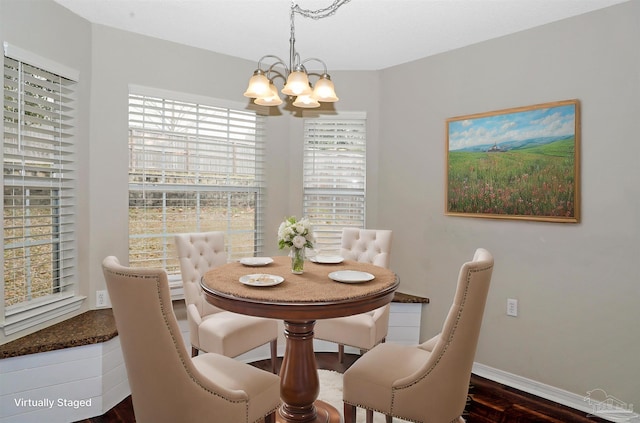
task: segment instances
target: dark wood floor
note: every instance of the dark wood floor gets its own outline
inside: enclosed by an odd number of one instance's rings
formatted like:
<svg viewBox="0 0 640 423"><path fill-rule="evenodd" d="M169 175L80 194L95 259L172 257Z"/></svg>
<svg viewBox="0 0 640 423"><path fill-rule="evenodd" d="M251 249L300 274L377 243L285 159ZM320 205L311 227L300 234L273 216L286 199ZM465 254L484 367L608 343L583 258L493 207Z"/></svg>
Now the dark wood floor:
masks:
<svg viewBox="0 0 640 423"><path fill-rule="evenodd" d="M464 417L468 423L607 423L604 420L588 416L584 413L534 396L480 377L472 374L469 400ZM135 419L130 395L112 409L102 416L81 421L76 423L134 423ZM317 366L322 369L333 370L343 373L359 356L346 354L344 363L339 363L337 359L337 353L316 353ZM257 367L269 371L271 362L265 360L253 363Z"/></svg>

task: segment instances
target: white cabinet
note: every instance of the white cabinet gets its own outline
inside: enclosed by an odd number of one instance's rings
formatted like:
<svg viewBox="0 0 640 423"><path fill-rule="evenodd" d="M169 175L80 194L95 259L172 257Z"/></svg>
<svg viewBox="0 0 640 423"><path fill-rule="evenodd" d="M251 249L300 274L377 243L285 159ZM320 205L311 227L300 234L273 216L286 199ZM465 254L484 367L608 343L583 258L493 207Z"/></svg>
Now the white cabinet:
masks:
<svg viewBox="0 0 640 423"><path fill-rule="evenodd" d="M390 310L388 335L385 342L390 342L402 344L419 344L421 317L423 303L402 303L392 302Z"/></svg>
<svg viewBox="0 0 640 423"><path fill-rule="evenodd" d="M386 342L402 344L415 345L419 343L420 339L420 331L422 308L429 302L429 298L418 297L406 294L397 293L390 307L389 326ZM314 351L319 352L336 352L338 347L333 343L316 339L314 342ZM356 348L345 346L345 353L359 354L360 350Z"/></svg>

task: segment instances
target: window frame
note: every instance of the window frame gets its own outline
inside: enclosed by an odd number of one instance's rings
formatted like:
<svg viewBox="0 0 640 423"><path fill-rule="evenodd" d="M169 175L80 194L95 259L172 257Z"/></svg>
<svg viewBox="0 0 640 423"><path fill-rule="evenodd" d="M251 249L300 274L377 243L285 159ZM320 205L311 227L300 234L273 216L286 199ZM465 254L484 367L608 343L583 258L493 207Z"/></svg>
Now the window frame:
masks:
<svg viewBox="0 0 640 423"><path fill-rule="evenodd" d="M130 84L128 97L131 103L132 96L138 96L164 100L170 102L177 102L205 108L226 109L232 114L252 115L256 122L254 138L256 138L254 150L259 160L254 162L256 175L256 186L225 185L199 184L193 201L200 201L200 194L208 194L212 196L222 193L246 193L254 196L255 214L253 221L253 229L246 233L252 232L254 242L252 247L234 255L236 249L229 244L233 241L232 235L240 233L236 230L225 228L225 249L229 255L229 259L237 259L241 256L252 255L261 255L264 247L264 228L265 202L264 198L266 190L264 161L266 156L266 118L257 113L248 110L240 103L191 94ZM208 229L203 222L196 221L192 229L173 232L164 230L159 234L163 240L162 259L163 267L168 264L168 269L170 284L173 289L179 288L181 284L179 265L175 254L173 237L178 233L205 231L219 229ZM159 193L177 192L192 185L177 186L166 183L158 183L154 192ZM132 188L139 191L144 189L144 183L133 183L129 176L128 190L130 197L128 208L131 208L131 198ZM132 241L135 237L146 236L141 234L133 234L129 232L129 251L130 263L133 267L137 264L131 260L131 247ZM194 141L200 135L196 135L184 144L197 146L200 141ZM128 120L130 138L132 129L130 115ZM227 130L230 134L234 130L231 124ZM131 164L132 156L129 160L129 172L131 176ZM162 204L161 208L166 209L168 204ZM202 136L207 140L211 137Z"/></svg>
<svg viewBox="0 0 640 423"><path fill-rule="evenodd" d="M3 278L3 287L1 291L0 312L0 327L5 336L16 334L37 325L45 324L59 317L79 310L85 297L78 294L78 280L76 222L71 217L76 212L76 180L77 138L75 131L77 124L77 109L79 78L79 72L71 68L8 43L4 41L3 46L4 54L2 59L3 69L3 82L7 72L5 65L6 58L18 62L18 69L26 66L42 71L42 75L51 75L71 81L71 88L60 85L59 93L66 92L63 97L66 101L65 106L71 108L70 115L64 123L68 128L64 130L59 126L53 136L59 138L61 145L63 137L67 146L56 149L65 164L58 164L60 170L50 179L59 181L56 186L61 192L57 198L64 198L53 209L58 211L52 215L52 229L64 227L64 234L59 231L51 234L57 234L49 244L53 246L64 245L64 253L62 248L53 248L51 254L59 262L64 261L64 270L58 269L59 281L55 292L9 306L5 306L5 264L4 253L2 258ZM2 125L3 143L2 157L4 170L5 164L5 148L11 148L10 144L5 145L6 138L5 111L9 110L10 104L17 104L22 108L22 100L10 103L5 96ZM1 177L3 189L20 186L11 183L12 178L5 177L4 171ZM2 232L3 250L6 248L5 227ZM20 137L22 132L19 125L16 136ZM25 84L25 80L19 80L20 88ZM42 136L46 144L54 144ZM3 205L3 222L5 217L5 210ZM36 183L43 188L50 188Z"/></svg>
<svg viewBox="0 0 640 423"><path fill-rule="evenodd" d="M340 250L342 229L346 227L364 228L366 223L367 153L367 121L365 112L340 112L334 115L325 115L312 111L304 111L303 116L304 139L303 156L303 215L311 220L316 238L316 250L336 252ZM339 157L350 154L359 166L351 172L341 172L342 176L333 175L334 188L327 188L328 178L319 176L314 169L317 165L327 164L327 170L319 169L327 175L331 168L335 171L340 169L340 165L345 163L345 159ZM346 207L359 212L358 216L346 211L328 213L322 223L316 211L322 204L321 196L327 197L334 195L337 208ZM324 157L315 157L311 144L315 137L329 148ZM345 128L351 127L352 136L338 136L341 132L345 133L346 129L339 130L341 125ZM326 125L326 134L318 136L313 133L318 128ZM343 145L331 152L331 145ZM325 142L333 136L335 143ZM342 218L336 217L341 213ZM332 160L326 161L332 156ZM329 218L332 213L333 219ZM345 147L345 143L350 145Z"/></svg>

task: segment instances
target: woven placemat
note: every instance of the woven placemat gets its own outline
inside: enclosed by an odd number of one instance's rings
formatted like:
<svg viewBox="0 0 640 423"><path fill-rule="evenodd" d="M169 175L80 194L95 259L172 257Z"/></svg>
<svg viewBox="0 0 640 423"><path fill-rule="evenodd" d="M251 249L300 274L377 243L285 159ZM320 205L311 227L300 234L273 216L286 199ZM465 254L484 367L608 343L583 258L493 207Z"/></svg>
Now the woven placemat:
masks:
<svg viewBox="0 0 640 423"><path fill-rule="evenodd" d="M215 291L237 297L263 301L291 303L311 303L337 301L362 297L385 290L396 283L397 277L395 273L387 269L369 264L346 260L339 264L318 264L307 260L304 265L304 273L300 275L291 274L291 258L283 256L274 257L274 262L266 266L258 267L250 267L234 262L209 270L203 277L203 285ZM247 286L239 282L239 278L249 274L269 274L283 277L285 281L276 286L264 287ZM372 280L362 283L343 283L334 281L327 276L333 272L341 270L352 270L370 273L376 277Z"/></svg>

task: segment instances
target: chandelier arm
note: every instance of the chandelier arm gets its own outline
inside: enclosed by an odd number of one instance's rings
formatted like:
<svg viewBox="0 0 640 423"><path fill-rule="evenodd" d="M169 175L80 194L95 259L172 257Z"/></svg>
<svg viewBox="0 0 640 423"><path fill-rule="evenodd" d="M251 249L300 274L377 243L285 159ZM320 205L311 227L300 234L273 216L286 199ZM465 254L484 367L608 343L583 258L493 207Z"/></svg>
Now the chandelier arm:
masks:
<svg viewBox="0 0 640 423"><path fill-rule="evenodd" d="M262 57L261 57L259 61L258 62L258 69L262 70L262 62L266 59L275 59L275 62L270 65L268 69L269 73L276 65L281 64L285 69L288 75L289 71L289 66L288 68L286 64L280 57L273 55L266 55Z"/></svg>
<svg viewBox="0 0 640 423"><path fill-rule="evenodd" d="M265 75L268 79L268 80L272 82L278 77L279 77L286 81L288 73L283 74L278 70L274 68L275 63L266 71Z"/></svg>
<svg viewBox="0 0 640 423"><path fill-rule="evenodd" d="M315 61L321 63L323 67L323 74L327 74L327 67L324 61L318 58L311 57L304 60L300 63L300 67L301 65L305 70L306 72L306 66L305 68L304 64L311 61Z"/></svg>

